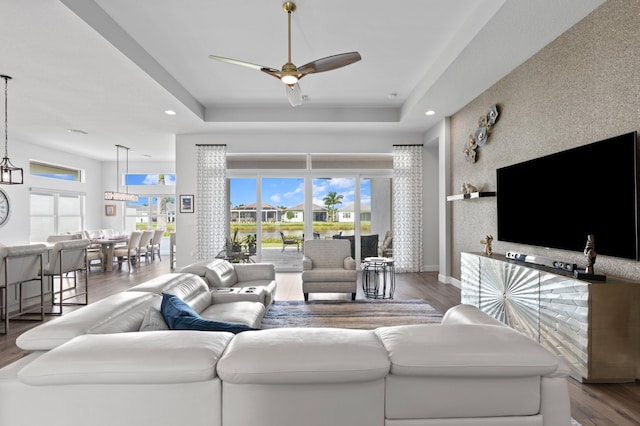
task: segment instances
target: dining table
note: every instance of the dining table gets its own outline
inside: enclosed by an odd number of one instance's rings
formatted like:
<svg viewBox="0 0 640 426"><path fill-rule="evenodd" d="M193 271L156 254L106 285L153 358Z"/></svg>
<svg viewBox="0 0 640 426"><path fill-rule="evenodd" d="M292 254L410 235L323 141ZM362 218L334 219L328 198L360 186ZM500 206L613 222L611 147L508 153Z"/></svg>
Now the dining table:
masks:
<svg viewBox="0 0 640 426"><path fill-rule="evenodd" d="M92 244L100 244L103 256L102 269L103 272L111 272L113 269L113 253L114 247L118 244L128 243L130 237L126 236L116 236L100 238L94 238L90 240Z"/></svg>

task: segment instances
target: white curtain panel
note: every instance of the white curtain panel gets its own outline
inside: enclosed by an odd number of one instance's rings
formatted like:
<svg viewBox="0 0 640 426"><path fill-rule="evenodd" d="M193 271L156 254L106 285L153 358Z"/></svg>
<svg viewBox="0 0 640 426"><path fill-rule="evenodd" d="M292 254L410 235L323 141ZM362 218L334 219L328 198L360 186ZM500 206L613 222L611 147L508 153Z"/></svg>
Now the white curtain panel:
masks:
<svg viewBox="0 0 640 426"><path fill-rule="evenodd" d="M423 145L398 145L393 147L393 222L392 226L393 232L393 255L396 272L422 272L423 266Z"/></svg>
<svg viewBox="0 0 640 426"><path fill-rule="evenodd" d="M197 145L197 186L194 206L197 217L196 257L200 260L209 260L214 258L225 246L228 235L229 220L228 220L226 172L226 145Z"/></svg>

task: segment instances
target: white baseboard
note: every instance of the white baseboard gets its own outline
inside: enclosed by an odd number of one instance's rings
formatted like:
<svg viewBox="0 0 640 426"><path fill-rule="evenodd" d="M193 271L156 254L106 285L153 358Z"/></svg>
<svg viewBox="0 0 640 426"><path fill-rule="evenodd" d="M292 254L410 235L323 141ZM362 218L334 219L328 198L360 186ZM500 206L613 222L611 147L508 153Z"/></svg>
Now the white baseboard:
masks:
<svg viewBox="0 0 640 426"><path fill-rule="evenodd" d="M438 281L448 284L454 285L456 287L460 289L461 289L461 281L450 276L446 276L442 274L438 274Z"/></svg>

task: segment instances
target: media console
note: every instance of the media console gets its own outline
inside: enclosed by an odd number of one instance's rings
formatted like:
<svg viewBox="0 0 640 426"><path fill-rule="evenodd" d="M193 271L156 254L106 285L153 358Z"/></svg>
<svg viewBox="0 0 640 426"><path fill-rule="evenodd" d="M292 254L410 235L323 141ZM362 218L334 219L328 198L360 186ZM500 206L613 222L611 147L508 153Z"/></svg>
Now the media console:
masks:
<svg viewBox="0 0 640 426"><path fill-rule="evenodd" d="M633 382L640 376L640 283L608 277L606 282L592 282L576 279L570 271L542 265L530 264L495 253L490 257L480 253L462 252L461 257L461 301L478 307L495 318L527 335L566 360L572 369L574 378L580 381L593 382Z"/></svg>

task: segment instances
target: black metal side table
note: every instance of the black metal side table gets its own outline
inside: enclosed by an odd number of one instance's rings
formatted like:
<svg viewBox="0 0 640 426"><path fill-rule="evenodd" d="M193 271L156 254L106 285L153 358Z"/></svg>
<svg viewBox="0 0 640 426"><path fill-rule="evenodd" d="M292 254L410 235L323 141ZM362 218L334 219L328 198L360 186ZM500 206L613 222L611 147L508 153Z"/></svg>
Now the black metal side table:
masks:
<svg viewBox="0 0 640 426"><path fill-rule="evenodd" d="M364 259L362 266L362 277L363 291L366 298L383 299L393 299L393 295L395 290L395 274L394 261L392 258L378 257L368 257Z"/></svg>

